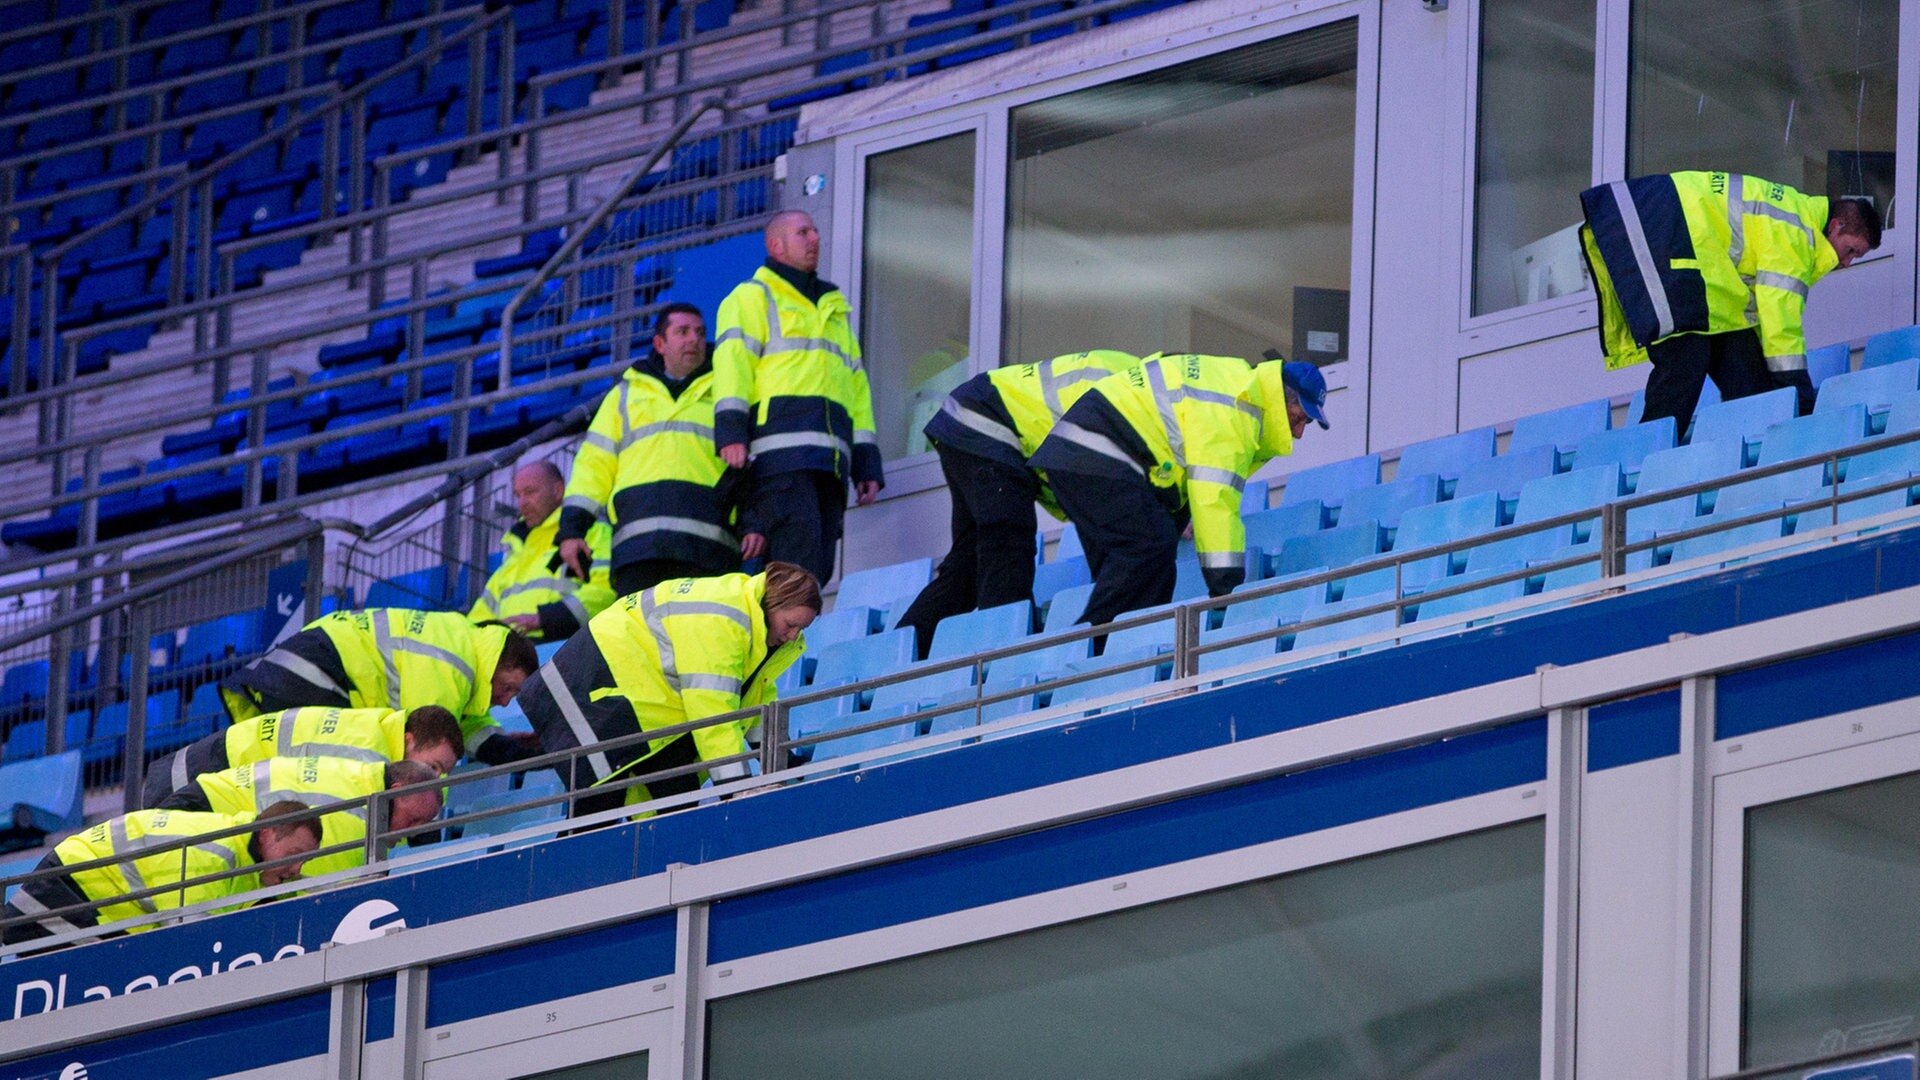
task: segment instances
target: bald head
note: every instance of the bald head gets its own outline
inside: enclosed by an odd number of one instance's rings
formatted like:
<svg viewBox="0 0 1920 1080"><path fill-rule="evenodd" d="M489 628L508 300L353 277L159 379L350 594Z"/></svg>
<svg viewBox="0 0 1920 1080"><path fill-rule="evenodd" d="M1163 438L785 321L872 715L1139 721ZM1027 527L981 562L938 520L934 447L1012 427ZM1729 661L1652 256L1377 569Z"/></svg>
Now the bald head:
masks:
<svg viewBox="0 0 1920 1080"><path fill-rule="evenodd" d="M529 529L538 527L561 506L564 496L564 480L560 471L551 461L542 459L522 466L514 473L512 488L521 519Z"/></svg>
<svg viewBox="0 0 1920 1080"><path fill-rule="evenodd" d="M776 214L765 227L764 234L769 257L781 264L800 271L809 273L817 271L820 235L811 216L804 211L788 210Z"/></svg>

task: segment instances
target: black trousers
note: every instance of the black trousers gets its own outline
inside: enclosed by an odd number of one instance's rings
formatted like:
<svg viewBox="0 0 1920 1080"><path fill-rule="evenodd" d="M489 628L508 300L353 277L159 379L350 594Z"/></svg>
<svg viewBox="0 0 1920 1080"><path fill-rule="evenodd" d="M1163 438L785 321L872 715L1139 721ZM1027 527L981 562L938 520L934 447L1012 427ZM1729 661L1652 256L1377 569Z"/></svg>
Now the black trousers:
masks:
<svg viewBox="0 0 1920 1080"><path fill-rule="evenodd" d="M897 624L915 629L920 655L926 655L937 624L948 616L1033 598L1035 519L1033 507L1040 491L1037 479L1031 471L936 443L935 447L949 490L951 505L951 547L932 578Z"/></svg>
<svg viewBox="0 0 1920 1080"><path fill-rule="evenodd" d="M754 477L748 496L746 519L763 532L768 544L766 560L792 562L811 572L822 585L830 579L843 527L848 481L830 472L802 471Z"/></svg>
<svg viewBox="0 0 1920 1080"><path fill-rule="evenodd" d="M242 722L260 714L300 707L351 707L351 702L344 692L353 688L333 641L320 629L307 629L290 636L263 657L230 676L220 684L231 722ZM326 684L314 681L315 674L323 677Z"/></svg>
<svg viewBox="0 0 1920 1080"><path fill-rule="evenodd" d="M611 584L616 595L625 596L648 589L664 581L683 578L711 576L719 572L699 566L695 563L665 559L647 559L614 566L611 571Z"/></svg>
<svg viewBox="0 0 1920 1080"><path fill-rule="evenodd" d="M1697 406L1706 379L1711 377L1724 400L1734 400L1788 386L1795 387L1799 395L1798 409L1803 415L1812 411L1813 388L1804 370L1784 379L1768 369L1758 332L1751 330L1716 334L1683 334L1658 342L1648 348L1652 369L1648 378L1642 422L1650 422L1666 416L1675 417L1677 434L1684 434Z"/></svg>
<svg viewBox="0 0 1920 1080"><path fill-rule="evenodd" d="M1127 612L1167 603L1173 598L1180 526L1145 478L1123 480L1100 476L1055 473L1051 478L1055 497L1079 532L1095 585L1081 622L1098 626Z"/></svg>
<svg viewBox="0 0 1920 1080"><path fill-rule="evenodd" d="M590 771L582 764L577 767L577 777L569 778L562 767L562 779L569 782L569 788L583 792L574 801L572 815L576 817L617 808L625 804L629 789L622 788L610 791L601 791L592 787ZM694 764L700 760L691 735L682 735L614 779L619 780ZM650 800L657 800L698 790L702 781L699 772L692 771L656 780L644 785Z"/></svg>
<svg viewBox="0 0 1920 1080"><path fill-rule="evenodd" d="M223 728L172 753L156 759L148 766L142 789L141 807L151 809L204 773L220 771L230 766L225 741L227 731Z"/></svg>
<svg viewBox="0 0 1920 1080"><path fill-rule="evenodd" d="M22 888L0 911L8 919L24 916L36 916L68 906L87 903L89 899L79 888L70 875L63 875L36 881ZM53 936L57 933L97 926L98 920L95 911L69 913L63 916L48 916L45 920L6 927L0 934L0 944L10 945ZM51 851L35 868L35 872L59 869L65 864Z"/></svg>

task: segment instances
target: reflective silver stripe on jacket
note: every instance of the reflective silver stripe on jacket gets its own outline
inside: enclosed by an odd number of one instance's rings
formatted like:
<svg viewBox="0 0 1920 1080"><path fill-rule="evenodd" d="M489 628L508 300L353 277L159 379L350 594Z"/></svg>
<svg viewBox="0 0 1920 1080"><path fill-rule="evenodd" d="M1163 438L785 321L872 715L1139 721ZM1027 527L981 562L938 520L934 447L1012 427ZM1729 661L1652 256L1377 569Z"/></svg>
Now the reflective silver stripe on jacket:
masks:
<svg viewBox="0 0 1920 1080"><path fill-rule="evenodd" d="M294 742L293 726L301 709L296 708L283 711L276 724L275 745L275 756L284 757L298 756L293 752Z"/></svg>
<svg viewBox="0 0 1920 1080"><path fill-rule="evenodd" d="M766 294L768 338L764 349L769 352L798 351L824 351L836 356L850 371L861 371L861 362L844 351L840 345L828 339L816 338L785 337L782 333L778 307L772 287L764 282L754 278L752 282Z"/></svg>
<svg viewBox="0 0 1920 1080"><path fill-rule="evenodd" d="M1051 362L1044 362L1038 366L1038 375L1044 401L1052 416L1057 419L1064 413L1065 409L1061 402L1061 390L1080 382L1095 382L1111 373L1099 367L1082 368L1063 374L1057 374Z"/></svg>
<svg viewBox="0 0 1920 1080"><path fill-rule="evenodd" d="M1758 271L1754 278L1755 284L1767 286L1795 294L1804 301L1808 295L1810 287L1807 283L1791 275L1772 271Z"/></svg>
<svg viewBox="0 0 1920 1080"><path fill-rule="evenodd" d="M953 398L949 397L942 404L941 411L968 428L986 437L1021 452L1022 446L1019 438L1011 429L991 418L960 406Z"/></svg>
<svg viewBox="0 0 1920 1080"><path fill-rule="evenodd" d="M746 412L749 407L748 403L744 398L734 397L719 398L715 404L716 413L737 412Z"/></svg>
<svg viewBox="0 0 1920 1080"><path fill-rule="evenodd" d="M669 434L687 434L711 440L715 434L713 426L692 421L673 420L650 423L630 430L623 436L619 449L624 450L637 443L655 436Z"/></svg>
<svg viewBox="0 0 1920 1080"><path fill-rule="evenodd" d="M400 708L400 696L399 679L395 656L394 643L388 626L389 618L383 612L372 617L376 649L379 653L384 667L387 686L388 706L394 709Z"/></svg>
<svg viewBox="0 0 1920 1080"><path fill-rule="evenodd" d="M1726 213L1730 231L1729 259L1736 268L1743 257L1745 244L1744 235L1744 175L1730 172L1728 178Z"/></svg>
<svg viewBox="0 0 1920 1080"><path fill-rule="evenodd" d="M680 677L682 690L705 690L722 692L738 696L742 685L741 680L735 677L711 674L688 674Z"/></svg>
<svg viewBox="0 0 1920 1080"><path fill-rule="evenodd" d="M278 667L300 680L313 685L316 689L350 699L350 694L330 677L326 672L313 663L285 649L276 649L263 658L260 662Z"/></svg>
<svg viewBox="0 0 1920 1080"><path fill-rule="evenodd" d="M592 514L597 518L601 518L605 516L604 504L587 496L575 494L566 496L563 502L563 506L584 510Z"/></svg>
<svg viewBox="0 0 1920 1080"><path fill-rule="evenodd" d="M186 786L192 778L188 772L187 750L183 748L173 755L170 770L170 776L172 791L178 791Z"/></svg>
<svg viewBox="0 0 1920 1080"><path fill-rule="evenodd" d="M1189 479L1232 487L1235 491L1243 491L1247 479L1229 469L1206 466L1192 466L1187 469Z"/></svg>
<svg viewBox="0 0 1920 1080"><path fill-rule="evenodd" d="M1780 373L1806 370L1806 360L1804 352L1793 354L1771 355L1765 357L1766 365L1771 372Z"/></svg>
<svg viewBox="0 0 1920 1080"><path fill-rule="evenodd" d="M666 515L657 515L623 522L614 535L612 544L616 547L635 537L655 532L675 532L692 535L717 542L731 548L737 546L732 534L723 527L689 517Z"/></svg>
<svg viewBox="0 0 1920 1080"><path fill-rule="evenodd" d="M652 590L642 594L641 611L643 620L654 636L660 659L662 674L670 687L679 693L683 688L683 681L677 669L675 650L664 620L668 615L708 615L726 618L741 626L746 632L751 633L751 621L747 614L723 603L700 600L675 600L657 603Z"/></svg>
<svg viewBox="0 0 1920 1080"><path fill-rule="evenodd" d="M55 934L77 932L83 928L62 916L46 914L51 910L28 891L28 887L22 887L16 891L8 902L23 914L37 917L38 924Z"/></svg>
<svg viewBox="0 0 1920 1080"><path fill-rule="evenodd" d="M1618 209L1651 305L1655 311L1658 327L1656 339L1666 337L1674 333L1674 319L1664 285L1659 276L1639 215L1624 181L1617 181L1608 185Z"/></svg>
<svg viewBox="0 0 1920 1080"><path fill-rule="evenodd" d="M137 852L150 845L151 841L143 837L137 843L130 839L126 827L126 817L120 816L109 820L109 835L116 855L125 857L124 861L117 864L120 868L127 883L129 894L143 891L148 887L136 862ZM157 909L152 896L131 900L145 912L153 914Z"/></svg>
<svg viewBox="0 0 1920 1080"><path fill-rule="evenodd" d="M1143 477L1147 474L1141 464L1106 435L1088 430L1068 420L1063 420L1054 426L1052 435L1100 455L1122 463Z"/></svg>
<svg viewBox="0 0 1920 1080"><path fill-rule="evenodd" d="M764 348L763 343L747 334L742 328L734 327L723 331L716 340L714 346L716 350L722 345L730 341L740 341L752 353L757 357L763 354Z"/></svg>
<svg viewBox="0 0 1920 1080"><path fill-rule="evenodd" d="M1163 360L1144 364L1147 380L1160 416L1173 460L1180 468L1185 469L1184 443L1175 408L1176 401L1166 381Z"/></svg>
<svg viewBox="0 0 1920 1080"><path fill-rule="evenodd" d="M471 688L475 679L473 668L464 658L446 649L417 639L407 638L397 638L392 640L392 646L395 650L427 657L448 665L465 678ZM394 707L399 707L397 701Z"/></svg>
<svg viewBox="0 0 1920 1080"><path fill-rule="evenodd" d="M323 807L343 801L339 796L326 793L276 789L272 787L270 761L264 761L255 764L252 770L256 816L277 802L294 801L310 807ZM338 808L333 811L347 814L365 823L367 815L367 807L363 804L350 809Z"/></svg>
<svg viewBox="0 0 1920 1080"><path fill-rule="evenodd" d="M611 454L617 452L617 444L612 438L597 432L589 432L584 438L582 445L595 448Z"/></svg>
<svg viewBox="0 0 1920 1080"><path fill-rule="evenodd" d="M570 689L550 659L540 670L543 683L580 746L589 747L601 741L588 724ZM605 779L612 772L609 761L604 752L591 752L586 756L597 780Z"/></svg>
<svg viewBox="0 0 1920 1080"><path fill-rule="evenodd" d="M1230 551L1226 552L1202 552L1197 554L1198 563L1204 569L1244 569L1246 558L1244 551Z"/></svg>
<svg viewBox="0 0 1920 1080"><path fill-rule="evenodd" d="M499 597L503 600L524 593L537 590L548 590L565 595L576 592L580 586L580 582L570 577L548 577L535 579L510 586L500 592Z"/></svg>
<svg viewBox="0 0 1920 1080"><path fill-rule="evenodd" d="M558 601L572 614L580 628L585 628L591 617L581 600L575 595L565 595Z"/></svg>
<svg viewBox="0 0 1920 1080"><path fill-rule="evenodd" d="M842 457L851 457L851 449L846 441L824 432L797 432L785 434L764 436L753 438L750 444L750 453L756 455L804 447L821 448L837 451Z"/></svg>

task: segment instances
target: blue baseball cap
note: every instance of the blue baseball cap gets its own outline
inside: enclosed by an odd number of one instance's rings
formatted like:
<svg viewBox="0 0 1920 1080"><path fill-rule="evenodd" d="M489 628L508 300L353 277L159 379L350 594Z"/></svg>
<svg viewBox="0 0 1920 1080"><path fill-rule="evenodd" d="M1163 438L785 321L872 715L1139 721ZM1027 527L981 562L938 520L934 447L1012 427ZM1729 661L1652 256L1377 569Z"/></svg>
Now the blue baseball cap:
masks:
<svg viewBox="0 0 1920 1080"><path fill-rule="evenodd" d="M1317 365L1302 361L1285 361L1281 372L1284 384L1296 394L1305 413L1323 429L1331 428L1323 410L1327 393L1326 381Z"/></svg>

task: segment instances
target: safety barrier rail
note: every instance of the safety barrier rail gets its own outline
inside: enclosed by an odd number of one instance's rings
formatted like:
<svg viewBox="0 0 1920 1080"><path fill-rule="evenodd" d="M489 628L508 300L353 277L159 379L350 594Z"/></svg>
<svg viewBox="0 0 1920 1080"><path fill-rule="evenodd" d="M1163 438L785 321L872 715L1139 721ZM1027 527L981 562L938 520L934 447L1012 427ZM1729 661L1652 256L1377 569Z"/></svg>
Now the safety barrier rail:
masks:
<svg viewBox="0 0 1920 1080"><path fill-rule="evenodd" d="M454 773L439 781L334 804L329 809L366 807L369 823L366 866L253 893L262 898L346 883L408 864L382 864L391 846L403 840L550 805L568 808L565 818L502 833L432 845L424 857L435 861L552 835L556 829L579 830L624 820L637 813L658 813L827 775L905 753L921 753L1073 718L1101 708L1195 693L1282 664L1299 664L1303 658L1274 656L1273 661L1201 674L1196 660L1206 652L1281 631L1222 642L1199 642L1198 631L1205 613L1279 592L1546 528L1605 516L1598 552L1565 562L1598 561L1600 580L1514 604L1462 612L1419 628L1422 634L1455 629L1496 614L1614 593L1626 588L1709 571L1730 558L1765 557L1808 544L1841 541L1850 532L1920 524L1920 514L1911 509L1840 524L1690 563L1623 574L1628 551L1667 540L1625 542L1619 525L1631 509L1709 489L1715 485L1706 483L1620 500L1617 511L1593 510L1489 533L1466 543L1422 549L1223 597L1186 603L1167 610L1131 614L1106 625L1027 639L1015 645L948 661L928 662L871 679L806 691L768 705L643 732L495 767ZM392 800L420 790L450 789L550 767L570 772L583 757L623 750L711 726L743 725L762 734L759 746L723 758L620 776L586 792L564 791L489 810L475 811L400 830L381 828ZM996 695L981 693L982 673L995 660L1168 620L1178 619L1174 652L1096 671L1084 672ZM793 737L787 727L794 708L920 678L933 672L972 669L976 699L813 736ZM978 710L1000 701L1152 664L1173 664L1173 680L982 724ZM790 752L898 724L923 724L941 715L975 709L975 726L807 765L789 760ZM735 763L757 767L759 775L682 795L581 815L570 812L582 794L622 791ZM1904 478L1752 516L1762 519L1826 511L1833 521L1844 503L1916 485L1916 477ZM1308 654L1307 660L1326 659L1346 649L1395 641L1404 628L1363 636ZM1751 472L1755 476L1847 457L1847 453L1826 453ZM1854 453L1920 441L1920 432L1863 443ZM1689 536L1742 527L1748 516L1686 531ZM196 913L191 909L143 917L135 922L161 922ZM1358 610L1334 618L1294 624L1286 632L1359 616ZM153 589L129 591L127 600L142 601L166 583L156 582ZM51 940L46 945L67 944L93 935L88 933ZM233 899L203 905L205 910L232 905ZM1449 594L1458 588L1431 590L1430 598ZM0 652L14 643L15 637L0 638ZM73 625L92 615L66 615ZM1405 606L1405 598L1379 610Z"/></svg>
<svg viewBox="0 0 1920 1080"><path fill-rule="evenodd" d="M1914 1061L1920 1061L1920 1041L1904 1040L1826 1054L1785 1064L1756 1067L1717 1076L1711 1080L1888 1080L1915 1075ZM1888 1067L1884 1072L1871 1067L1883 1063Z"/></svg>

